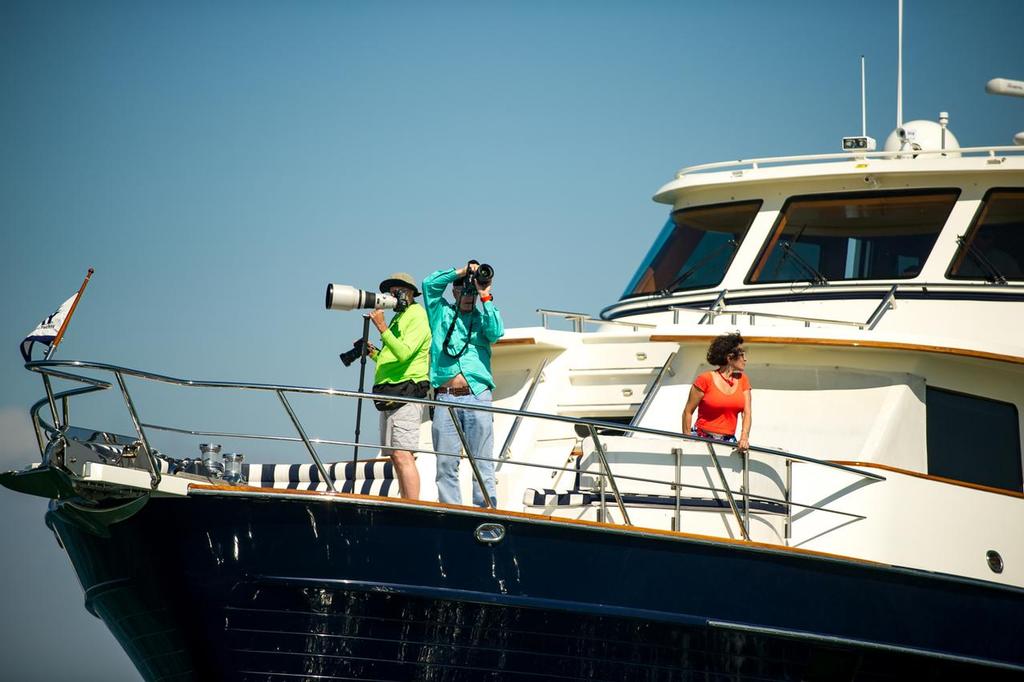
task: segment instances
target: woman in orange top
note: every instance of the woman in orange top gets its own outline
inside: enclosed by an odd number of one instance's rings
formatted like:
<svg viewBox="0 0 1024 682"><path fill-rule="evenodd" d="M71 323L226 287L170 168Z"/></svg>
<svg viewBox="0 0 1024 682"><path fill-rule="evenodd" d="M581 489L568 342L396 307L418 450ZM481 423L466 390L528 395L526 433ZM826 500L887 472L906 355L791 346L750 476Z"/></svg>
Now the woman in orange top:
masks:
<svg viewBox="0 0 1024 682"><path fill-rule="evenodd" d="M736 333L716 337L709 346L706 357L709 364L717 366L716 370L701 374L694 381L682 417L682 432L729 442L736 442L737 416L743 413L742 430L738 443L738 449L745 452L748 448L751 423L751 386L745 373L746 353L742 336ZM696 423L691 426L694 409L698 412Z"/></svg>

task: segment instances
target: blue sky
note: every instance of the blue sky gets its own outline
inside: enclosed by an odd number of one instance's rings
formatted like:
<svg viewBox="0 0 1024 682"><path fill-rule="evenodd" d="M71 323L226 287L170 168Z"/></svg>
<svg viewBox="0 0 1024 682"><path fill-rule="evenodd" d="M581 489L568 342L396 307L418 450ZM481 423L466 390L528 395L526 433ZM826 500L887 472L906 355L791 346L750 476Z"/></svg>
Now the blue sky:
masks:
<svg viewBox="0 0 1024 682"><path fill-rule="evenodd" d="M335 358L359 332L359 316L323 311L323 287L329 280L371 288L394 269L417 276L474 258L496 266L495 297L508 326L535 325L537 307L596 313L619 296L668 213L649 198L680 166L738 158L838 151L840 137L860 131L859 55L867 55L869 133L882 142L895 122L896 1L768 2L56 2L6 2L0 5L0 208L2 244L0 338L9 350L0 368L0 467L20 466L36 456L25 412L42 393L39 378L22 370L16 346L26 332L76 289L89 266L97 270L59 356L106 361L185 377L355 387L355 368L344 370ZM1024 22L1024 4L1012 1L910 2L905 13L904 118L935 118L942 109L963 146L1006 144L1024 127L1024 100L987 96L983 84L992 77L1024 78L1024 46L1015 33ZM5 628L0 655L21 680L59 678L79 664L78 679L132 679L133 669L100 622L85 613L74 574L41 521L45 504L1 491ZM126 424L114 401L76 411L91 424ZM324 430L350 423L343 413L310 406L312 418ZM144 393L150 408L172 421L193 416ZM244 411L223 407L228 417L245 424ZM51 656L55 632L64 656Z"/></svg>

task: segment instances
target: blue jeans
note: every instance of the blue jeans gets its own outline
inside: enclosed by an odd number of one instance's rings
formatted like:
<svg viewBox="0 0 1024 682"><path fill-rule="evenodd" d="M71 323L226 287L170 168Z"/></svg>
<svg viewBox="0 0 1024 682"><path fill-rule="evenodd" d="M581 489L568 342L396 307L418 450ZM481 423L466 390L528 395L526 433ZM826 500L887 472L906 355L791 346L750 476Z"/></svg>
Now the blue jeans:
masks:
<svg viewBox="0 0 1024 682"><path fill-rule="evenodd" d="M465 434L466 440L485 484L492 505L496 507L495 476L495 464L493 460L493 415L489 412L464 409L453 409L454 415ZM437 455L436 480L440 503L462 504L459 482L459 457ZM458 453L463 449L452 416L447 408L436 406L432 428L432 437L435 453ZM455 396L448 394L438 394L436 400L461 404L490 406L492 402L491 390L484 390L478 395ZM473 505L484 507L484 502L478 482L473 476Z"/></svg>

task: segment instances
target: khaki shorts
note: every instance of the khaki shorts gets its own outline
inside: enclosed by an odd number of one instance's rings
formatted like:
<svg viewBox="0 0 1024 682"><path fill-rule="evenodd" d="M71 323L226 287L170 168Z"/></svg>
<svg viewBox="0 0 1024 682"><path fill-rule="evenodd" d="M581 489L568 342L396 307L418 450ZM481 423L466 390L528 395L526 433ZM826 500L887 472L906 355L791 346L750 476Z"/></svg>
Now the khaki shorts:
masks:
<svg viewBox="0 0 1024 682"><path fill-rule="evenodd" d="M380 412L380 426L381 442L385 449L383 454L390 455L389 449L403 450L414 452L419 449L420 439L420 427L423 422L424 405L411 403L407 403L396 409Z"/></svg>

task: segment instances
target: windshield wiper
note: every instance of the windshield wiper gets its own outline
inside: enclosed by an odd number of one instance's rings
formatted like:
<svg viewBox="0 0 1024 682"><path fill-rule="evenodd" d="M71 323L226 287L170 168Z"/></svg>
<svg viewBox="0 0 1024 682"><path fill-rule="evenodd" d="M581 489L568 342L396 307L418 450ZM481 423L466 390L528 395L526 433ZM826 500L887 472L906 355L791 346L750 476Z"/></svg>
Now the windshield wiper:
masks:
<svg viewBox="0 0 1024 682"><path fill-rule="evenodd" d="M713 250L690 268L678 276L669 284L658 292L662 296L666 296L674 292L678 286L690 278L691 276L704 267L727 246L731 246L734 252L738 247L738 242L734 239L730 239Z"/></svg>
<svg viewBox="0 0 1024 682"><path fill-rule="evenodd" d="M794 262L810 276L812 283L826 285L830 282L820 271L815 268L797 253L793 247L793 243L786 241L780 241L779 246L786 252L780 260L780 267L791 255Z"/></svg>
<svg viewBox="0 0 1024 682"><path fill-rule="evenodd" d="M957 241L961 247L966 249L968 253L979 267L983 270L988 271L991 281L996 284L1008 284L1007 279L989 259L978 249L970 242L966 240L964 235L959 235Z"/></svg>

